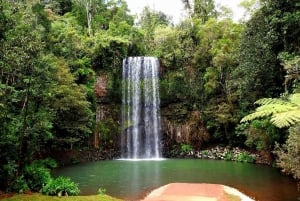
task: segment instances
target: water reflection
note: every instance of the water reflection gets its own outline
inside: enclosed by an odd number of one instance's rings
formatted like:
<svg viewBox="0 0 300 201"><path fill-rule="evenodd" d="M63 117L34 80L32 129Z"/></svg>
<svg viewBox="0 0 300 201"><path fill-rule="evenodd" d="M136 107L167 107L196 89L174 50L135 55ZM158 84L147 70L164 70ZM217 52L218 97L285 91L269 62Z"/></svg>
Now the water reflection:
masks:
<svg viewBox="0 0 300 201"><path fill-rule="evenodd" d="M281 175L278 170L267 166L221 161L201 160L181 160L143 161L128 161L121 160L117 161L105 161L83 164L57 170L55 174L56 176L60 175L67 176L78 183L83 194L97 194L99 187L107 189L107 194L123 199L136 200L150 190L169 183L181 182L192 183L217 183L227 185L236 188L260 201L296 201L300 196L295 182L290 178Z"/></svg>
<svg viewBox="0 0 300 201"><path fill-rule="evenodd" d="M127 170L126 175L120 175L120 180L122 180L124 176L125 176L127 181L128 181L128 184L125 189L130 196L125 198L129 199L133 199L135 197L140 197L146 192L152 189L148 188L151 187L156 187L160 186L161 182L161 173L160 166L159 162L147 161L136 161L138 162L131 163L130 166L131 166L130 170Z"/></svg>

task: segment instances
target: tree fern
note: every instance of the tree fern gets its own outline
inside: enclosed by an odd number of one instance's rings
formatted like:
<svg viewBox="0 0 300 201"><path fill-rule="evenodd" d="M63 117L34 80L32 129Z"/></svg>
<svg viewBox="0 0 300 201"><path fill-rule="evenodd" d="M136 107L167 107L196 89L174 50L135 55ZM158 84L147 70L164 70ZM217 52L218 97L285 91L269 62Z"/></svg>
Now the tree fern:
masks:
<svg viewBox="0 0 300 201"><path fill-rule="evenodd" d="M255 120L253 119L269 116L271 117L271 122L276 126L280 128L287 127L289 127L295 124L300 123L300 93L294 93L296 94L292 94L286 98L264 98L259 100L255 102L256 104L260 105L256 110L255 112L244 117L241 121L241 122L245 122Z"/></svg>

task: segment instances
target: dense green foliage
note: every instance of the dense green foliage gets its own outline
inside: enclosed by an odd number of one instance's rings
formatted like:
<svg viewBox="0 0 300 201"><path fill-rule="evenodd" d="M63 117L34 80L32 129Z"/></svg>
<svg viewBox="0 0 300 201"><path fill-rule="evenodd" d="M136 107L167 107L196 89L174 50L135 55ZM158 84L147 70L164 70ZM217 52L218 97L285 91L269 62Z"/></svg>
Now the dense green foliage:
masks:
<svg viewBox="0 0 300 201"><path fill-rule="evenodd" d="M105 201L120 201L120 199L109 197L111 196L103 195L98 195L80 196L69 196L61 197L55 196L57 197L43 195L39 194L35 193L37 194L25 195L27 194L19 194L9 198L5 199L2 200L5 201L100 201L98 200Z"/></svg>
<svg viewBox="0 0 300 201"><path fill-rule="evenodd" d="M283 147L277 147L275 150L276 155L277 153L278 158L277 162L278 166L282 168L282 170L284 173L292 175L295 179L300 179L300 168L299 170L300 162L300 145L299 134L300 130L299 125L298 126L292 127L289 130L289 135L286 143Z"/></svg>
<svg viewBox="0 0 300 201"><path fill-rule="evenodd" d="M37 1L23 2L0 1L1 17L0 78L0 147L1 189L8 189L15 182L20 186L12 190L28 188L35 191L39 190L34 181L25 180L29 171L44 172L38 167L27 166L34 160L49 154L53 150L69 150L75 148L88 147L94 125L96 103L94 92L95 72L106 71L113 77L119 76L122 57L126 56L129 45L134 45L129 39L134 31L133 18L126 14L127 8L125 2L113 1L105 4L100 1L93 1L93 14L91 27L87 27L83 7L84 1L68 1L69 3L61 1L48 1L42 4ZM116 87L120 87L113 82L111 97L119 100ZM87 35L87 28L91 28L92 32ZM99 16L101 10L103 16Z"/></svg>
<svg viewBox="0 0 300 201"><path fill-rule="evenodd" d="M56 162L52 159L48 158L46 159L33 161L32 163L25 165L22 175L16 178L15 177L16 167L17 169L16 165L11 162L8 164L3 166L3 170L1 172L1 180L5 182L9 191L21 193L30 190L38 192L40 191L52 180L50 172L53 168L57 167L57 166Z"/></svg>
<svg viewBox="0 0 300 201"><path fill-rule="evenodd" d="M260 0L260 7L253 11L249 20L244 23L237 23L216 11L214 0L183 1L190 17L176 25L172 24L170 18L163 13L154 11L147 7L137 21L129 13L126 2L122 0L93 0L9 1L0 1L0 181L0 189L14 191L32 190L37 191L50 180L53 184L61 182L50 178L45 167L31 163L58 150L62 151L91 148L92 141L100 137L100 149L117 149L120 129L118 113L121 102L121 69L123 57L132 56L147 55L159 57L161 66L160 88L162 115L169 116L175 123L196 126L187 122L187 118L193 120L192 113L197 113L199 121L206 132L194 133L190 141L180 141L182 151L200 147L200 141L208 140L212 143L240 146L246 145L253 149L270 151L275 147L275 143L286 144L278 153L279 164L286 172L297 175L299 170L291 158L294 154L295 141L299 141L299 130L295 129L299 124L299 85L300 23L299 4L297 0ZM98 102L111 106L111 116L96 122ZM94 87L99 77L107 81L107 88L98 90ZM256 100L261 105L256 112L247 116L254 108L253 104ZM245 124L239 121L245 116L244 120L250 121L257 117L268 116ZM279 129L273 126L292 127L288 130L285 128Z"/></svg>
<svg viewBox="0 0 300 201"><path fill-rule="evenodd" d="M64 196L69 195L71 196L78 195L80 191L77 184L73 182L68 178L64 177L57 177L59 178L52 179L43 187L42 192L43 194L55 196L59 195L60 196Z"/></svg>

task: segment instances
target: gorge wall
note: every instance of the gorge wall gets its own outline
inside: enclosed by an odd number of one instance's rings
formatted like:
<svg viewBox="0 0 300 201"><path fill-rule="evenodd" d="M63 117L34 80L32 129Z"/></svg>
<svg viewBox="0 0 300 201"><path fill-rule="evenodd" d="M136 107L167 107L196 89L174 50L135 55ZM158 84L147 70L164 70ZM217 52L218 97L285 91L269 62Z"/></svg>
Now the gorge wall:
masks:
<svg viewBox="0 0 300 201"><path fill-rule="evenodd" d="M162 138L163 156L169 156L172 149L177 146L178 147L183 144L190 145L194 148L200 149L205 143L209 141L210 137L209 133L207 131L203 122L203 118L201 112L197 110L190 110L185 107L183 103L180 102L176 103L164 104L161 108L161 114L162 126L161 130L162 134ZM107 74L102 72L102 73L98 75L96 84L95 85L95 94L97 98L96 124L93 139L92 139L94 148L100 148L111 150L117 155L120 155L121 123L121 103L112 101L109 91L109 82L112 81Z"/></svg>

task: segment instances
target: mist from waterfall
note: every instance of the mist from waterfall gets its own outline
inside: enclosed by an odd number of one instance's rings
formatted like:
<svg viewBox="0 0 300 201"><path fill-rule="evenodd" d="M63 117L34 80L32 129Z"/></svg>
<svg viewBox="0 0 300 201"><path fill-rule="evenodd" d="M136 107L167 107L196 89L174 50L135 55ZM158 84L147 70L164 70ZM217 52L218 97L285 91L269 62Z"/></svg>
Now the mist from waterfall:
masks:
<svg viewBox="0 0 300 201"><path fill-rule="evenodd" d="M122 83L122 126L121 149L121 157L129 159L142 159L161 158L160 132L161 128L160 113L160 105L158 81L159 65L158 59L153 57L129 57L123 60Z"/></svg>

